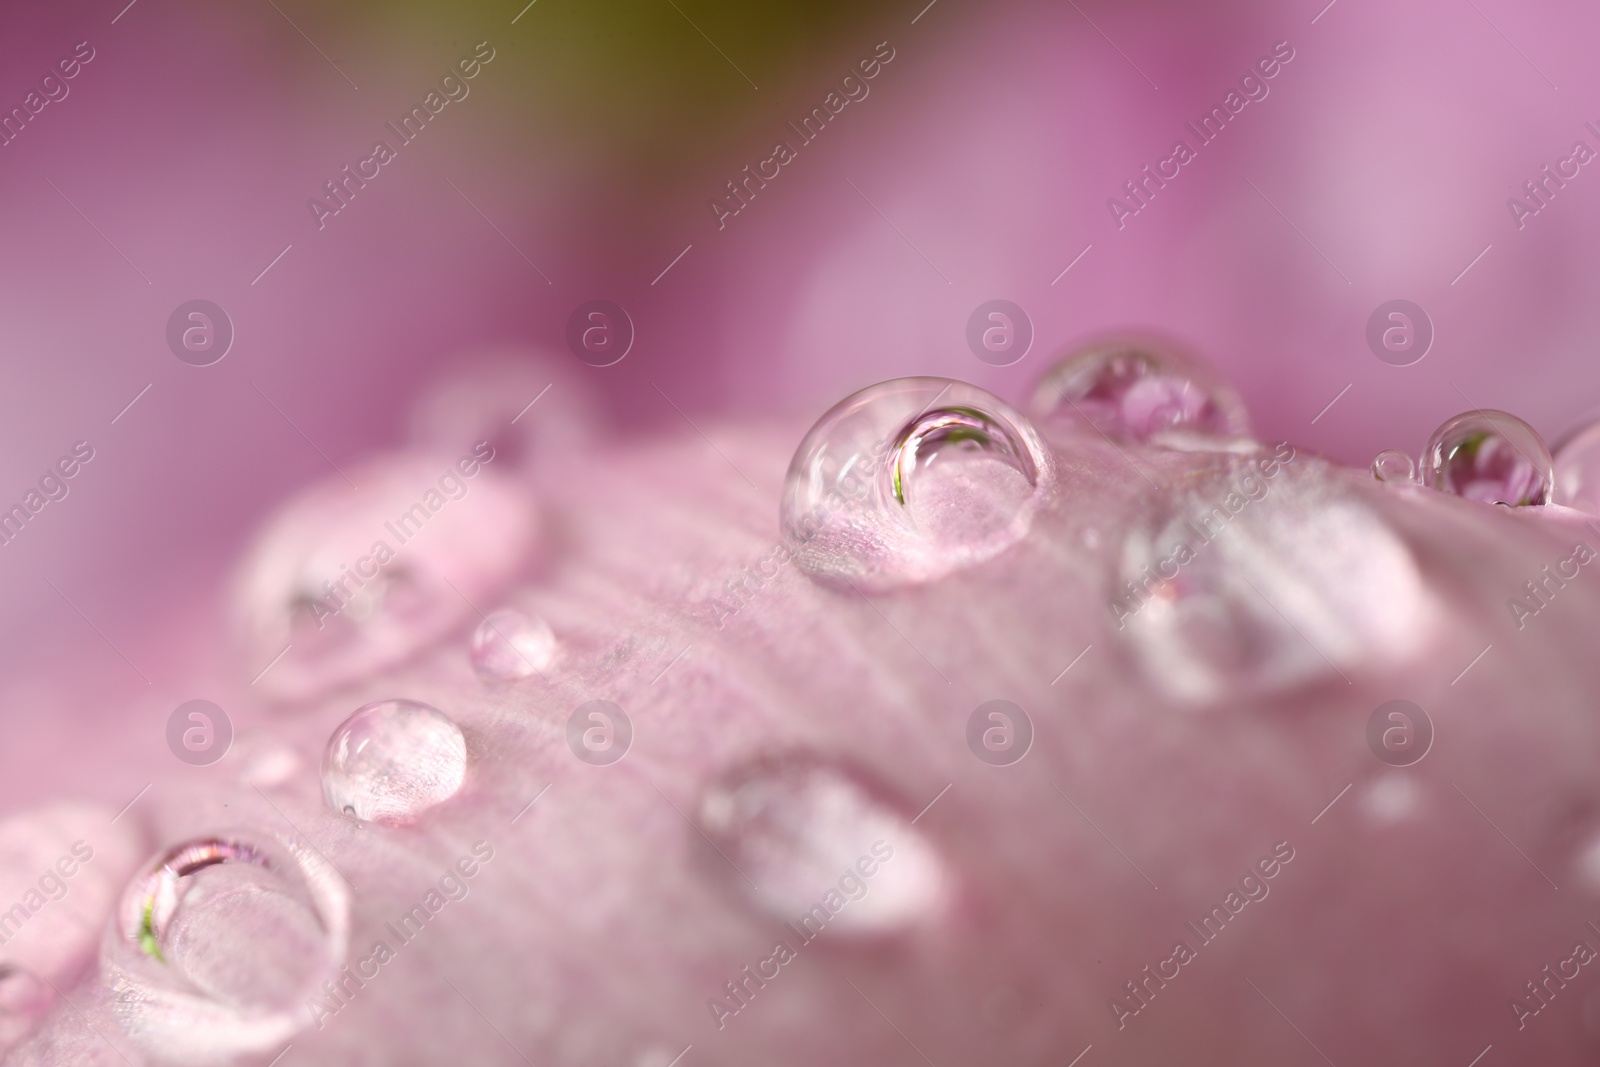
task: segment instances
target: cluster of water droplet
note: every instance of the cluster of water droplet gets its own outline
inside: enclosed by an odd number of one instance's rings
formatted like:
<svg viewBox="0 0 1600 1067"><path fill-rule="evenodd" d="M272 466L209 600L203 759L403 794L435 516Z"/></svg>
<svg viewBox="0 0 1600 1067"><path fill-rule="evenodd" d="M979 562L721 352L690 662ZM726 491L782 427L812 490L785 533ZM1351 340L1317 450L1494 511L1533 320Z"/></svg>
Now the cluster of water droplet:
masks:
<svg viewBox="0 0 1600 1067"><path fill-rule="evenodd" d="M1437 490L1478 502L1515 507L1550 504L1556 484L1555 468L1549 449L1533 427L1515 416L1499 410L1472 410L1449 419L1433 432L1424 450L1420 467L1402 450L1391 449L1381 452L1371 464L1374 477L1385 484L1410 485L1420 483Z"/></svg>
<svg viewBox="0 0 1600 1067"><path fill-rule="evenodd" d="M1056 457L1035 424L1069 440L1073 433L1185 451L1233 453L1175 493L1121 545L1111 598L1127 598L1118 623L1126 655L1173 700L1210 703L1324 681L1366 663L1375 649L1401 655L1422 631L1423 583L1406 545L1360 502L1321 489L1300 490L1294 473L1261 486L1294 457L1272 459L1251 440L1247 413L1235 392L1216 373L1175 347L1141 341L1092 344L1063 358L1039 381L1028 417L978 387L940 378L905 378L881 383L846 398L820 418L796 449L780 506L782 535L800 566L815 578L875 590L928 581L993 558L1028 535L1034 517L1055 489ZM304 997L343 964L349 930L349 897L327 862L300 843L249 830L206 836L171 846L128 884L102 951L117 1014L135 1040L174 1063L264 1052L304 1026ZM479 592L499 591L537 531L525 494L489 479L487 512L509 524L457 524L450 533L408 545L403 563L353 584L340 576L403 511L430 460L394 459L357 470L362 488L332 482L289 506L246 566L239 604L250 646L264 657L284 641L308 647L278 675L281 691L309 691L368 675L459 625ZM717 774L701 792L696 822L727 866L730 882L762 913L791 924L802 944L826 927L836 936L895 934L928 919L949 902L955 886L945 858L897 798L855 767L816 754L758 758ZM401 698L363 705L330 734L320 773L331 809L365 823L404 825L460 794L468 774L468 741L452 717L429 705ZM1552 495L1600 512L1600 425L1572 437L1554 466L1538 435L1505 412L1471 412L1447 421L1430 439L1419 471L1411 457L1395 449L1379 455L1372 472L1383 483L1426 484L1480 502L1543 504ZM503 606L482 619L467 641L467 661L486 684L546 677L560 657L553 628L535 612ZM466 427L497 382L534 383L500 367L462 394L418 410L419 433L442 441ZM8 1021L25 1020L49 1001L38 979L20 967L0 967L0 1048ZM295 753L263 748L246 763L248 784L273 786L298 771Z"/></svg>
<svg viewBox="0 0 1600 1067"><path fill-rule="evenodd" d="M780 516L785 541L802 568L817 579L842 581L867 591L934 579L994 557L1026 536L1034 515L1054 486L1055 458L1035 427L1035 421L1061 432L1091 432L1107 439L1182 450L1254 451L1243 402L1219 375L1179 349L1166 343L1126 341L1088 345L1065 356L1043 376L1032 401L1033 421L978 387L942 378L906 378L883 382L850 396L826 413L804 437L790 465Z"/></svg>

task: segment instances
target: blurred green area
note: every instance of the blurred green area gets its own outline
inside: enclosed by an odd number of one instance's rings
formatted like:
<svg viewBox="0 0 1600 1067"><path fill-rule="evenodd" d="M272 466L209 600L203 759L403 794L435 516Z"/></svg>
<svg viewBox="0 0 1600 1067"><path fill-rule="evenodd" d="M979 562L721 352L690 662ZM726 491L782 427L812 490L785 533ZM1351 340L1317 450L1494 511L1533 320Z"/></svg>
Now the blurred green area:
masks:
<svg viewBox="0 0 1600 1067"><path fill-rule="evenodd" d="M415 67L412 56L464 53L485 38L507 59L494 66L494 91L484 93L484 106L510 154L560 151L565 172L607 184L668 184L688 161L703 160L734 138L769 126L795 92L810 90L877 40L872 32L887 5L880 0L771 0L757 5L730 0L534 0L496 0L492 3L354 2L321 9L305 0L278 0L299 25L331 39L325 50L371 65Z"/></svg>

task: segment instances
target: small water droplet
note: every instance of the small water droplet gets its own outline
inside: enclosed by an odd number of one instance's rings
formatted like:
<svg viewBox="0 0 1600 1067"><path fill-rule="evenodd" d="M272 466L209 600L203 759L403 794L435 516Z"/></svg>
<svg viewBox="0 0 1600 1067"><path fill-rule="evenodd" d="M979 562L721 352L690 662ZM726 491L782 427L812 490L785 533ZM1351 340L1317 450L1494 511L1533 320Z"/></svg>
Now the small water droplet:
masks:
<svg viewBox="0 0 1600 1067"><path fill-rule="evenodd" d="M190 840L165 851L129 883L104 944L102 966L114 999L113 1010L130 1037L169 1063L210 1063L271 1049L313 1021L305 1003L344 962L348 939L349 894L333 870L303 844L286 845L264 834L231 832Z"/></svg>
<svg viewBox="0 0 1600 1067"><path fill-rule="evenodd" d="M1270 479L1251 475L1255 465L1232 459L1224 469L1180 489L1158 513L1127 535L1115 586L1109 592L1109 609L1126 645L1146 676L1172 697L1195 705L1278 692L1329 681L1341 687L1358 672L1405 659L1419 643L1430 615L1423 580L1409 548L1378 514L1353 497L1330 496L1325 479L1282 468Z"/></svg>
<svg viewBox="0 0 1600 1067"><path fill-rule="evenodd" d="M1556 450L1554 460L1556 502L1593 515L1600 515L1600 419L1596 419L1566 436Z"/></svg>
<svg viewBox="0 0 1600 1067"><path fill-rule="evenodd" d="M266 526L240 568L233 596L233 613L245 655L244 669L258 687L283 696L305 697L361 678L398 663L458 628L473 612L471 605L499 597L536 547L539 531L538 512L526 488L492 466L487 449L478 454L400 454L345 468L351 482L335 475L288 502Z"/></svg>
<svg viewBox="0 0 1600 1067"><path fill-rule="evenodd" d="M351 715L332 734L325 752L322 771L324 792L331 807L365 822L405 823L454 796L464 782L467 759L465 739L457 724L441 712L421 702L398 699L368 704Z"/></svg>
<svg viewBox="0 0 1600 1067"><path fill-rule="evenodd" d="M1388 449L1379 453L1373 461L1371 470L1376 480L1388 484L1414 484L1416 479L1416 464L1410 455L1399 449Z"/></svg>
<svg viewBox="0 0 1600 1067"><path fill-rule="evenodd" d="M1043 376L1033 395L1032 411L1039 421L1095 428L1114 439L1191 447L1195 438L1229 440L1250 436L1248 413L1233 387L1201 360L1170 343L1120 340L1091 344L1067 355Z"/></svg>
<svg viewBox="0 0 1600 1067"><path fill-rule="evenodd" d="M807 940L824 928L855 936L894 933L931 916L945 901L949 878L942 857L902 811L860 775L815 757L798 754L748 763L718 780L705 793L700 808L700 825L738 872L729 874L761 910L792 924Z"/></svg>
<svg viewBox="0 0 1600 1067"><path fill-rule="evenodd" d="M1499 410L1474 411L1451 417L1433 433L1423 455L1422 481L1438 490L1483 503L1504 503L1514 506L1549 504L1554 483L1553 460L1547 447L1534 429L1518 417Z"/></svg>
<svg viewBox="0 0 1600 1067"><path fill-rule="evenodd" d="M781 513L784 539L800 566L815 578L848 580L863 588L883 589L906 583L931 580L995 556L1025 536L1054 476L1054 457L1025 418L997 398L973 386L941 378L905 378L885 382L852 395L825 414L803 439L789 468Z"/></svg>
<svg viewBox="0 0 1600 1067"><path fill-rule="evenodd" d="M535 674L543 674L553 663L557 649L556 639L549 625L540 617L526 615L518 610L504 609L490 614L482 621L473 634L470 650L470 659L475 670L482 679L497 681L527 678Z"/></svg>

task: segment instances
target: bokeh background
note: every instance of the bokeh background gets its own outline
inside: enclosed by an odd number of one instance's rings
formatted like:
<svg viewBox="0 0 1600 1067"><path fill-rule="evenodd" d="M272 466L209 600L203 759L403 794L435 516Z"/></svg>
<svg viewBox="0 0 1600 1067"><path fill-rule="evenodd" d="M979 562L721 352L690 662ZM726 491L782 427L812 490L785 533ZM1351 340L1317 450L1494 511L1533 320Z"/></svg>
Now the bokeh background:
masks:
<svg viewBox="0 0 1600 1067"><path fill-rule="evenodd" d="M185 690L217 621L221 580L274 503L337 466L404 441L412 404L468 352L507 344L547 353L604 411L607 439L783 415L810 416L870 381L915 372L964 378L1017 401L1063 346L1113 328L1155 329L1187 340L1237 384L1263 438L1285 438L1358 466L1387 446L1417 451L1434 425L1469 406L1508 408L1554 440L1600 403L1595 359L1600 166L1584 166L1520 227L1506 203L1582 140L1600 151L1600 76L1591 57L1600 13L1578 0L1249 0L1051 0L742 4L722 0L547 0L442 5L251 0L101 0L0 9L0 110L15 108L82 41L95 56L0 154L0 502L9 507L80 440L96 457L0 555L0 683L8 740L0 749L0 804L15 806L46 781L121 804L162 749L160 724ZM1157 160L1281 41L1294 57L1214 142L1120 229L1106 202ZM320 229L306 202L359 158L481 41L495 57L399 156ZM895 58L746 208L720 226L708 203L751 166L884 41ZM565 323L579 303L603 297L628 309L638 337L623 362L592 369L566 352ZM1015 301L1033 320L1032 351L1004 369L976 360L963 337L971 310L994 297ZM180 363L165 341L171 311L194 297L220 304L237 331L231 352L209 368ZM1419 303L1437 331L1427 358L1406 368L1380 362L1366 345L1368 315L1392 298ZM84 755L91 748L122 753L117 767Z"/></svg>

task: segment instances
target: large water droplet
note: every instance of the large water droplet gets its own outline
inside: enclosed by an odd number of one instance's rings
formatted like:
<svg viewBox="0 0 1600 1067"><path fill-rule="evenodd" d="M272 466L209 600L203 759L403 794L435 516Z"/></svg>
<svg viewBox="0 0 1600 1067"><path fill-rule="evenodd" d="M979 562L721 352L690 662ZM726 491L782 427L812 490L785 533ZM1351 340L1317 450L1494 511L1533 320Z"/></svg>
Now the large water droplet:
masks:
<svg viewBox="0 0 1600 1067"><path fill-rule="evenodd" d="M486 680L498 681L520 679L543 673L553 664L557 649L556 639L549 625L542 618L511 609L504 609L490 614L478 626L471 639L470 659L478 675Z"/></svg>
<svg viewBox="0 0 1600 1067"><path fill-rule="evenodd" d="M103 964L118 1019L133 1039L168 1063L213 1063L274 1048L313 1020L305 1003L344 963L349 929L349 893L327 863L299 842L288 846L265 834L230 832L187 841L161 854L128 885L103 947Z"/></svg>
<svg viewBox="0 0 1600 1067"><path fill-rule="evenodd" d="M708 787L700 807L700 825L737 872L730 875L764 912L790 923L808 939L824 927L855 936L896 932L932 915L945 900L950 883L942 857L897 805L858 774L812 756L792 755L746 764Z"/></svg>
<svg viewBox="0 0 1600 1067"><path fill-rule="evenodd" d="M1034 393L1032 413L1041 421L1096 429L1115 439L1189 448L1202 443L1247 438L1250 433L1248 414L1239 396L1226 381L1202 361L1169 342L1114 340L1088 345L1066 356L1044 375Z"/></svg>
<svg viewBox="0 0 1600 1067"><path fill-rule="evenodd" d="M1503 503L1513 506L1549 504L1554 483L1553 461L1547 447L1533 428L1516 416L1498 410L1474 411L1451 417L1434 432L1423 454L1423 481L1434 488L1482 503Z"/></svg>
<svg viewBox="0 0 1600 1067"><path fill-rule="evenodd" d="M1389 484L1414 484L1416 476L1416 464L1409 454L1400 449L1387 449L1377 454L1372 464L1372 472L1376 480Z"/></svg>
<svg viewBox="0 0 1600 1067"><path fill-rule="evenodd" d="M419 702L396 699L369 704L356 711L333 732L324 756L322 772L325 797L333 809L366 822L405 823L454 796L464 782L467 760L465 738L456 723L437 709Z"/></svg>
<svg viewBox="0 0 1600 1067"><path fill-rule="evenodd" d="M825 414L801 442L789 469L780 517L784 540L803 569L815 577L847 580L865 588L881 589L935 578L995 556L1026 535L1035 512L1054 481L1054 457L1025 418L997 398L973 386L940 378L906 378L885 382L852 395Z"/></svg>
<svg viewBox="0 0 1600 1067"><path fill-rule="evenodd" d="M486 448L479 454L406 454L345 468L355 487L337 475L289 502L262 532L240 571L234 596L234 616L243 641L248 676L259 676L256 687L299 698L361 678L397 663L458 628L474 611L473 604L495 599L527 563L538 536L537 511L525 487L494 468Z"/></svg>
<svg viewBox="0 0 1600 1067"><path fill-rule="evenodd" d="M1555 502L1594 515L1600 515L1600 420L1596 420L1568 435L1557 448L1554 459L1555 483Z"/></svg>
<svg viewBox="0 0 1600 1067"><path fill-rule="evenodd" d="M1411 654L1427 629L1428 602L1419 569L1408 547L1380 516L1356 498L1333 495L1325 481L1280 468L1263 478L1264 456L1255 461L1231 460L1227 467L1180 490L1162 512L1127 536L1116 585L1109 592L1109 610L1142 672L1171 697L1196 705L1330 683L1343 687L1358 672L1402 661Z"/></svg>

